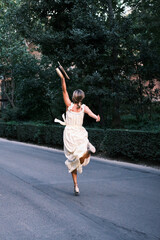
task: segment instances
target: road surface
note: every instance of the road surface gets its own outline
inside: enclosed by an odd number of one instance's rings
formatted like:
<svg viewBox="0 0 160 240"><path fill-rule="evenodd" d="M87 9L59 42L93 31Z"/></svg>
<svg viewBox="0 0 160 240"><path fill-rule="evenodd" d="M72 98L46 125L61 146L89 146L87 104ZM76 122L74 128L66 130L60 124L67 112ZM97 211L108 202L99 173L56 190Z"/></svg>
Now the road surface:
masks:
<svg viewBox="0 0 160 240"><path fill-rule="evenodd" d="M80 191L80 196L74 196L72 179L64 164L65 158L63 152L58 150L10 141L4 139L0 139L0 240L101 240L156 240L160 239L160 170L124 163L119 163L92 158L90 164L84 168L83 174L78 176Z"/></svg>

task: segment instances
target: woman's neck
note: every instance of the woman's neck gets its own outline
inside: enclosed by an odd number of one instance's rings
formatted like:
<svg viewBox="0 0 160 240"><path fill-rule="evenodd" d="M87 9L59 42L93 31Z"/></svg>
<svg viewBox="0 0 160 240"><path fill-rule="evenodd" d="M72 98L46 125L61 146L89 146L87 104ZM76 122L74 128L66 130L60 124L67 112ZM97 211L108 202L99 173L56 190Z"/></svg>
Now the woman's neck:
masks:
<svg viewBox="0 0 160 240"><path fill-rule="evenodd" d="M79 108L78 103L74 103L74 105L72 109L72 111L79 112L81 111L81 105Z"/></svg>

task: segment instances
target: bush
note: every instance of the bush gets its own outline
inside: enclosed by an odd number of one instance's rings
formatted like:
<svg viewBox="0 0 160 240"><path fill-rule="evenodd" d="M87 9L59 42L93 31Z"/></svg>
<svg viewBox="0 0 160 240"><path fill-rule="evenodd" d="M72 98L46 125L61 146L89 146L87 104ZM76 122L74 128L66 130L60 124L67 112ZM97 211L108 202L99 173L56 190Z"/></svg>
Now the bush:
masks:
<svg viewBox="0 0 160 240"><path fill-rule="evenodd" d="M152 114L152 118L149 117L148 114L144 115L142 119L138 121L133 115L124 115L121 117L122 123L124 127L124 129L134 130L149 131L160 131L160 123L159 125L160 119L160 114L156 113L157 114Z"/></svg>
<svg viewBox="0 0 160 240"><path fill-rule="evenodd" d="M135 131L121 130L109 130L109 129L105 131L105 136L103 141L101 145L101 151L102 151L108 156L115 157L124 156L128 157L132 160L137 161L141 160L144 161L153 161L160 162L160 132Z"/></svg>
<svg viewBox="0 0 160 240"><path fill-rule="evenodd" d="M0 123L0 136L2 137L6 137L10 139L16 139L19 141L25 142L29 142L47 145L47 146L58 147L62 148L63 146L63 131L64 127L55 125L47 125L49 126L42 124L26 124L28 123L23 124L19 124L14 122L9 122L11 123ZM94 146L98 149L100 148L100 144L102 140L104 137L104 130L100 129L87 129L90 141L91 141Z"/></svg>
<svg viewBox="0 0 160 240"><path fill-rule="evenodd" d="M63 143L63 127L59 126L49 126L28 124L17 124L10 122L12 123L0 123L0 135L1 137L5 137L9 139L17 139L18 141L34 143L47 145L48 146L57 147L61 147L62 149Z"/></svg>
<svg viewBox="0 0 160 240"><path fill-rule="evenodd" d="M95 147L98 153L100 151L100 147L102 140L103 142L105 130L103 129L90 128L86 128L86 129L88 132L88 136L89 140Z"/></svg>
<svg viewBox="0 0 160 240"><path fill-rule="evenodd" d="M127 130L117 130L109 129L105 130L101 129L87 128L88 133L90 142L96 147L98 153L103 153L104 156L115 157L126 157L129 159L134 160L134 162L143 161L147 163L151 162L155 162L160 163L160 132L135 131ZM20 124L12 122L10 123L0 123L0 137L5 137L11 139L16 139L23 142L28 142L40 144L53 147L63 148L63 131L64 127L55 125L33 124Z"/></svg>
<svg viewBox="0 0 160 240"><path fill-rule="evenodd" d="M15 120L19 119L19 115L20 115L19 109L15 107L15 108L6 107L8 108L4 109L2 113L1 112L1 116L4 122L5 121L6 122L14 120L17 121Z"/></svg>

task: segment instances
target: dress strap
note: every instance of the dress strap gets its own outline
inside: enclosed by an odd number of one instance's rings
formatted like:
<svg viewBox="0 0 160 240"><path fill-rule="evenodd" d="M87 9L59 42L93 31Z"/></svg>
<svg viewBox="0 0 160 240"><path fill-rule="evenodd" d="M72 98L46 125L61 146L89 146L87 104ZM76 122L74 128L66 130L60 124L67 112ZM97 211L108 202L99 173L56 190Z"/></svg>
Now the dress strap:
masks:
<svg viewBox="0 0 160 240"><path fill-rule="evenodd" d="M84 112L85 104L82 104L81 109L82 107L82 112Z"/></svg>
<svg viewBox="0 0 160 240"><path fill-rule="evenodd" d="M71 104L68 108L69 112L73 107L74 105L72 101Z"/></svg>
<svg viewBox="0 0 160 240"><path fill-rule="evenodd" d="M68 108L69 111L71 111L74 105L73 101L70 106ZM81 107L83 113L84 111L85 104L82 104Z"/></svg>

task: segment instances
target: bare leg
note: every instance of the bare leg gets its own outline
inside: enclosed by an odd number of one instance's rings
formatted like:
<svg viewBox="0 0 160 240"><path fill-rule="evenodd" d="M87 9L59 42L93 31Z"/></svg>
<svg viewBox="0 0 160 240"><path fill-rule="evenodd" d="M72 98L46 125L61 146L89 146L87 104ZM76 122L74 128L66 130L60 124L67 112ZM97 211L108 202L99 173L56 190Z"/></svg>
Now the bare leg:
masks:
<svg viewBox="0 0 160 240"><path fill-rule="evenodd" d="M75 169L75 170L71 172L74 185L74 187L75 195L79 195L79 190L77 182L77 169ZM90 150L89 152L88 150L80 159L80 163L83 164L85 159L89 157L91 154Z"/></svg>
<svg viewBox="0 0 160 240"><path fill-rule="evenodd" d="M77 169L75 169L75 170L71 172L74 184L75 187L77 184Z"/></svg>
<svg viewBox="0 0 160 240"><path fill-rule="evenodd" d="M78 187L77 180L77 169L75 169L75 170L71 172L74 184L74 192L76 196L78 196L80 192Z"/></svg>
<svg viewBox="0 0 160 240"><path fill-rule="evenodd" d="M80 159L80 163L83 164L85 159L89 157L91 155L90 152L91 151L87 151Z"/></svg>

